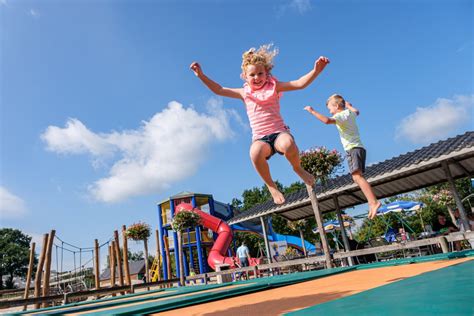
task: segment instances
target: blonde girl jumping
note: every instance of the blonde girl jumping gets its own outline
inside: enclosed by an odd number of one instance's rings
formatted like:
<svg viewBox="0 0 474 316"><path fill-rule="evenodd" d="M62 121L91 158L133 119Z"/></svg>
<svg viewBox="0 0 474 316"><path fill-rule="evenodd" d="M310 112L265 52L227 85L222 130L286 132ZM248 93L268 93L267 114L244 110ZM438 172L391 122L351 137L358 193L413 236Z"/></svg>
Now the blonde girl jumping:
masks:
<svg viewBox="0 0 474 316"><path fill-rule="evenodd" d="M273 66L273 59L278 53L277 49L271 49L271 45L263 45L258 49L252 48L243 54L241 77L245 82L242 88L229 88L223 87L204 74L199 63L193 62L190 68L199 79L213 92L218 95L233 98L240 99L244 102L252 131L252 143L250 149L250 158L257 172L262 178L273 198L274 203L282 205L285 201L284 195L280 192L272 178L267 160L274 154L278 153L285 156L298 176L308 185L312 186L316 179L301 167L300 162L299 151L294 139L280 114L280 100L282 92L302 89L307 87L323 70L329 62L328 58L320 57L316 60L312 69L306 74L296 80L285 82L278 81L271 73Z"/></svg>

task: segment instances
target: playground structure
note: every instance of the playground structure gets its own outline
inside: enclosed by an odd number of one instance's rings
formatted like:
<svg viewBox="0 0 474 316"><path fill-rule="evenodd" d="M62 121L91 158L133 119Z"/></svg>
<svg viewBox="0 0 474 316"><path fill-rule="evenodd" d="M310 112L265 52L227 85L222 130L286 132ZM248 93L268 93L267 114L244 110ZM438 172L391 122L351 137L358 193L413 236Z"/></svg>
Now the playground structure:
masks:
<svg viewBox="0 0 474 316"><path fill-rule="evenodd" d="M209 229L217 235L217 237L211 249L210 249L207 262L212 269L216 270L216 266L225 264L232 268L237 267L238 258L230 256L226 256L226 253L232 241L232 229L222 220L203 212L200 210L187 203L180 203L177 207L176 214L182 211L190 211L200 215L202 226ZM249 262L252 267L260 263L259 258L250 258Z"/></svg>
<svg viewBox="0 0 474 316"><path fill-rule="evenodd" d="M168 267L167 257L173 255L176 263L175 271L179 278L178 257L177 233L171 230L172 217L179 212L179 205L189 210L194 211L199 214L203 222L202 226L189 229L183 234L183 246L184 270L187 277L193 272L205 273L215 269L215 264L229 264L231 268L235 268L238 258L232 257L231 245L233 232L239 231L253 233L263 236L263 230L261 225L246 224L229 226L224 222L233 217L233 210L230 205L213 200L213 195L188 192L182 192L158 204L158 236L161 252L161 265L156 259L152 271L152 280L156 280L156 270L161 266L163 276L166 280L170 275ZM293 236L278 234L273 231L270 221L268 228L270 241L285 241L291 246L303 252L303 246L300 238ZM315 246L304 240L306 249L310 253L316 253ZM256 266L260 261L256 258L252 258L249 263Z"/></svg>
<svg viewBox="0 0 474 316"><path fill-rule="evenodd" d="M220 202L214 201L212 195L202 194L196 194L188 192L183 192L158 203L158 240L160 252L162 260L162 274L165 280L171 277L171 273L170 269L171 265L170 261L172 251L175 260L177 278L179 275L179 261L177 233L171 230L171 223L176 211L176 207L182 203L187 203L191 204L193 208L198 208L209 215L223 219L230 218L232 213L228 205ZM183 235L183 245L184 271L186 275L190 275L190 268L201 273L206 273L209 269L205 259L208 255L214 242L214 233L204 230L200 227L187 230Z"/></svg>

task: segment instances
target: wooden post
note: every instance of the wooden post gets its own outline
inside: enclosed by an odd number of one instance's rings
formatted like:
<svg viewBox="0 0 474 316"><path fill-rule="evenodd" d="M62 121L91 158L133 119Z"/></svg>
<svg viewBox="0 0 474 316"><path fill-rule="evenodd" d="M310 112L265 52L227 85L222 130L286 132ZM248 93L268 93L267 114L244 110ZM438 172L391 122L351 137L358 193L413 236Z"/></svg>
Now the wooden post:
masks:
<svg viewBox="0 0 474 316"><path fill-rule="evenodd" d="M45 274L44 272L43 289L43 296L49 296L50 284L51 265L52 261L52 249L55 236L55 231L56 230L52 229L49 235L46 253L44 268ZM47 303L42 303L43 307L47 307L51 304Z"/></svg>
<svg viewBox="0 0 474 316"><path fill-rule="evenodd" d="M351 251L349 241L345 230L344 221L343 219L338 201L338 197L333 195L333 199L335 206L337 216L341 229L341 233L345 250L346 252ZM353 261L352 257L348 257L347 259L348 259L349 266L353 266Z"/></svg>
<svg viewBox="0 0 474 316"><path fill-rule="evenodd" d="M162 249L162 245L161 241L159 237L159 233L157 229L155 230L156 238L156 258L158 262L158 267L157 271L158 277L158 281L161 281L161 261L162 263L161 257ZM161 289L161 286L160 287Z"/></svg>
<svg viewBox="0 0 474 316"><path fill-rule="evenodd" d="M354 239L352 232L351 227L350 225L348 229L349 233L349 237L351 240L355 240Z"/></svg>
<svg viewBox="0 0 474 316"><path fill-rule="evenodd" d="M463 206L462 201L456 188L454 180L450 171L448 163L446 161L442 161L442 166L444 170L446 176L452 193L456 203L456 205L459 211L461 219L461 221L465 229L465 230L469 230L470 227L468 218L467 217L465 210Z"/></svg>
<svg viewBox="0 0 474 316"><path fill-rule="evenodd" d="M172 279L172 275L171 266L170 256L169 245L168 236L164 236L164 242L167 265L167 272L168 270L167 280Z"/></svg>
<svg viewBox="0 0 474 316"><path fill-rule="evenodd" d="M124 224L122 227L123 247L123 267L127 285L132 285L131 280L129 264L128 253L128 240L126 234L126 227Z"/></svg>
<svg viewBox="0 0 474 316"><path fill-rule="evenodd" d="M147 238L146 238L143 240L144 244L144 252L145 266L145 270L146 282L150 282L149 264L148 261L148 247Z"/></svg>
<svg viewBox="0 0 474 316"><path fill-rule="evenodd" d="M47 246L48 242L49 234L44 234L43 236L43 240L41 253L35 277L35 288L34 292L35 298L37 298L41 297L41 289L43 268L45 259ZM40 304L36 302L35 306L35 310L36 309L40 308Z"/></svg>
<svg viewBox="0 0 474 316"><path fill-rule="evenodd" d="M328 269L333 267L331 259L331 257L327 240L326 233L324 229L321 212L320 213L318 201L315 193L313 187L306 185L307 191L310 198L314 214L315 214L316 221L319 228L320 236L323 249L326 261L326 265Z"/></svg>
<svg viewBox="0 0 474 316"><path fill-rule="evenodd" d="M448 213L453 224L456 225L456 218L454 214L454 210L450 207L452 206L447 205L447 207ZM459 226L458 228L460 228Z"/></svg>
<svg viewBox="0 0 474 316"><path fill-rule="evenodd" d="M445 236L441 236L440 238L439 236L439 239L443 254L444 253L448 253L449 251L449 246L447 240Z"/></svg>
<svg viewBox="0 0 474 316"><path fill-rule="evenodd" d="M115 241L112 241L110 246L109 247L109 259L110 265L109 263L110 269L110 287L114 287L116 283L115 282L116 277L115 274L115 265L116 267L115 258ZM115 293L113 293L112 296L115 296Z"/></svg>
<svg viewBox="0 0 474 316"><path fill-rule="evenodd" d="M264 240L267 254L268 263L272 263L273 261L271 255L269 243L267 233L267 226L263 216L260 216L260 221L261 223Z"/></svg>
<svg viewBox="0 0 474 316"><path fill-rule="evenodd" d="M34 241L31 245L30 252L28 269L26 281L24 294L24 298L25 300L28 299L29 295L30 286L31 282L32 271L34 266L35 250L35 243ZM27 305L24 305L23 310L24 311L27 309Z"/></svg>
<svg viewBox="0 0 474 316"><path fill-rule="evenodd" d="M95 287L96 289L100 289L100 269L99 250L99 244L98 239L95 239L95 268Z"/></svg>
<svg viewBox="0 0 474 316"><path fill-rule="evenodd" d="M306 258L307 256L307 252L305 242L304 236L303 232L301 228L299 228L300 239L301 239L304 255Z"/></svg>
<svg viewBox="0 0 474 316"><path fill-rule="evenodd" d="M119 241L118 232L117 230L114 231L115 247L115 254L117 269L118 271L119 285L122 286L124 285L124 280L122 266L122 258L120 249L120 245Z"/></svg>
<svg viewBox="0 0 474 316"><path fill-rule="evenodd" d="M182 244L182 235L181 231L179 231L177 232L178 244L178 250L177 250L179 254L179 271L181 287L186 285L184 273L184 268Z"/></svg>

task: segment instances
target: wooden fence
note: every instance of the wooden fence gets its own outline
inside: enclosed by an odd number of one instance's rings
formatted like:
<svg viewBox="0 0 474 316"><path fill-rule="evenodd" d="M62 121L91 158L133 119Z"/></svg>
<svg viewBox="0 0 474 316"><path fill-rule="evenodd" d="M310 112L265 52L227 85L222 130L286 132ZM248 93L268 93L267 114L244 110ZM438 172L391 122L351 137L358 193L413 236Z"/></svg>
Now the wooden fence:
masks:
<svg viewBox="0 0 474 316"><path fill-rule="evenodd" d="M34 304L49 303L57 303L66 304L71 301L87 298L92 296L97 297L124 292L134 293L138 289L166 286L179 282L179 278L169 280L121 286L85 291L54 295L36 298L20 299L0 300L0 309L18 306L25 306ZM264 275L273 275L277 269L287 268L293 266L301 266L304 270L309 269L325 267L326 261L326 257L322 255L294 260L264 264L253 266L206 273L187 277L185 281L190 282L201 281L199 282L206 284L214 277L228 275L240 275L244 274L248 277L258 278ZM448 252L447 243L465 240L474 240L474 232L459 233L452 233L446 236L442 236L381 246L358 250L334 253L331 258L335 260L372 254L383 253L393 251L404 250L440 244L443 252ZM0 292L0 295L6 295L16 293L24 290L7 290Z"/></svg>

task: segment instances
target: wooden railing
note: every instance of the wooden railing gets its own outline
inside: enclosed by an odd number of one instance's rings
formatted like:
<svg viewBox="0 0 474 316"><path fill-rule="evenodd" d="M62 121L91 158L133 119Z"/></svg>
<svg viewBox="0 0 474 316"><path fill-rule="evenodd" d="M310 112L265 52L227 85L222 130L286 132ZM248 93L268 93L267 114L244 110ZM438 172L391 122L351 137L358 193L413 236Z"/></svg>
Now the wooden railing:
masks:
<svg viewBox="0 0 474 316"><path fill-rule="evenodd" d="M460 241L465 240L474 239L474 232L467 232L463 233L457 232L459 233L452 233L448 235L417 240L390 244L382 246L363 249L343 252L339 252L332 255L334 259L341 259L350 257L354 257L363 255L374 254L392 251L403 250L422 247L427 246L440 244L444 253L448 252L447 243L448 242Z"/></svg>
<svg viewBox="0 0 474 316"><path fill-rule="evenodd" d="M180 281L176 278L174 279L166 280L155 282L151 282L145 283L111 287L85 291L67 293L35 298L4 300L0 300L0 309L37 304L58 302L65 304L74 300L79 300L85 298L103 296L125 292L134 293L137 289L154 287L166 285L170 285Z"/></svg>
<svg viewBox="0 0 474 316"><path fill-rule="evenodd" d="M230 269L217 272L211 272L188 277L187 276L186 281L190 281L201 280L205 284L209 283L210 278L220 276L232 274L240 274L244 273L248 276L250 272L254 279L264 275L264 271L269 271L268 274L273 275L274 273L274 269L280 268L284 268L294 266L304 266L313 265L317 264L323 267L325 263L325 256L315 256L311 257L293 260L272 263L240 268Z"/></svg>
<svg viewBox="0 0 474 316"><path fill-rule="evenodd" d="M469 232L461 233L452 233L446 236L442 236L412 241L408 241L404 243L397 243L383 246L351 251L334 253L331 257L336 260L370 254L382 253L392 251L402 250L440 244L444 253L448 252L448 248L447 243L450 242L474 239L474 232ZM254 278L263 275L263 271L270 271L269 274L273 274L273 269L302 265L300 266L316 265L325 266L325 256L315 256L306 258L267 264L263 264L251 267L224 270L224 271L201 274L186 278L186 281L202 280L204 284L208 283L210 278L222 275L253 272L252 274Z"/></svg>

